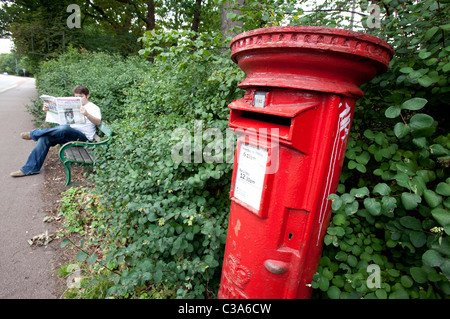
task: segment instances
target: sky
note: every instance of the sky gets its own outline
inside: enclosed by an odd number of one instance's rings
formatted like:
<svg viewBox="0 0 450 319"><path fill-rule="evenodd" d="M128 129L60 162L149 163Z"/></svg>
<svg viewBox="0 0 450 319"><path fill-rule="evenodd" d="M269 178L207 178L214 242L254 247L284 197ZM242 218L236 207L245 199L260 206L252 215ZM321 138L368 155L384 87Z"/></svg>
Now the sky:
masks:
<svg viewBox="0 0 450 319"><path fill-rule="evenodd" d="M10 53L11 49L11 41L8 39L0 38L0 54L5 53ZM2 5L4 4L0 3L0 7L4 6Z"/></svg>
<svg viewBox="0 0 450 319"><path fill-rule="evenodd" d="M0 54L3 53L10 53L11 49L12 42L8 39L5 39L1 38L0 41Z"/></svg>

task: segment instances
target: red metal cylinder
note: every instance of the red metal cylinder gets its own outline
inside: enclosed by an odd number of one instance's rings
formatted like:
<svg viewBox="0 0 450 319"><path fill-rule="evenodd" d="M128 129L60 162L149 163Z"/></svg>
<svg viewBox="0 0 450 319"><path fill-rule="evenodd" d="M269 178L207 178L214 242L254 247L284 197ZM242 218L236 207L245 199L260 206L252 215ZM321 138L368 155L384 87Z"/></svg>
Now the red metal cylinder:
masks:
<svg viewBox="0 0 450 319"><path fill-rule="evenodd" d="M231 103L229 126L242 135L238 138L230 196L231 205L226 246L219 294L219 298L310 298L311 290L308 286L316 270L321 256L323 239L329 222L331 205L327 197L336 190L340 175L356 99L364 95L359 86L386 70L393 55L393 49L382 40L366 34L331 28L297 26L258 29L238 35L231 42L232 58L248 76L238 86L246 90L244 97Z"/></svg>

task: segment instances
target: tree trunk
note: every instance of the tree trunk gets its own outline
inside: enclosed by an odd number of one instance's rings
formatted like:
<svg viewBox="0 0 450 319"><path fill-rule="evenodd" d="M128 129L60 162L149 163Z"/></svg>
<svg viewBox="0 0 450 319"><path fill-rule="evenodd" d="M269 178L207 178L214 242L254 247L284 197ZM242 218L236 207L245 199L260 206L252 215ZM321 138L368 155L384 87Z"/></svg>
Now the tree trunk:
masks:
<svg viewBox="0 0 450 319"><path fill-rule="evenodd" d="M191 30L197 32L198 32L199 29L200 19L201 10L202 0L196 0L196 4L194 6L194 13L192 25Z"/></svg>
<svg viewBox="0 0 450 319"><path fill-rule="evenodd" d="M230 1L226 1L228 2L222 6L221 13L221 32L224 37L229 36L233 37L238 33L230 31L232 29L236 26L238 26L242 27L242 22L236 21L232 21L232 19L227 18L227 14L230 13L241 14L239 7L243 6L245 1L246 0L237 0L237 4L230 4Z"/></svg>
<svg viewBox="0 0 450 319"><path fill-rule="evenodd" d="M154 0L148 0L147 3L147 13L145 21L146 25L146 31L149 31L154 29L155 27L155 7Z"/></svg>

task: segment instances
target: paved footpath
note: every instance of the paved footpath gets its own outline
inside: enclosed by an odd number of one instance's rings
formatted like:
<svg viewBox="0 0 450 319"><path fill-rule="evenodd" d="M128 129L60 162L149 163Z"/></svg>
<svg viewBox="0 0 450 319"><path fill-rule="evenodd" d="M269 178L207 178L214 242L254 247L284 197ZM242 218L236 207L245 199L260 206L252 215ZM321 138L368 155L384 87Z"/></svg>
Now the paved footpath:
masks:
<svg viewBox="0 0 450 319"><path fill-rule="evenodd" d="M52 233L51 225L42 222L45 215L40 190L44 183L45 178L44 173L20 178L10 178L10 173L21 168L26 160L35 143L31 141L25 141L20 138L20 132L33 130L32 116L26 111L26 104L31 105L31 99L37 96L34 79L0 75L0 219L0 299L51 299L58 298L56 291L56 275L53 267L57 253L55 245L41 246L29 246L28 239L46 232Z"/></svg>

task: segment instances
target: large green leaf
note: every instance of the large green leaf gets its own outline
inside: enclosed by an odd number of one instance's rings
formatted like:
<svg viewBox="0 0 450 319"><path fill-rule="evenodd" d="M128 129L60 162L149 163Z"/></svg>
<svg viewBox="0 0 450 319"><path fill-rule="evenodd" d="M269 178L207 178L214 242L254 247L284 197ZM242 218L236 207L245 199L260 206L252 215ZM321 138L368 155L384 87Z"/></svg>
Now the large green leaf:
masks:
<svg viewBox="0 0 450 319"><path fill-rule="evenodd" d="M395 118L399 116L401 112L401 108L397 106L390 106L385 112L385 116L388 118Z"/></svg>
<svg viewBox="0 0 450 319"><path fill-rule="evenodd" d="M411 243L415 246L413 247L419 248L425 245L427 238L425 234L425 233L417 231L413 231L411 232L410 232L409 236Z"/></svg>
<svg viewBox="0 0 450 319"><path fill-rule="evenodd" d="M379 183L374 187L372 192L375 194L384 195L389 195L390 191L391 193L391 188L385 183Z"/></svg>
<svg viewBox="0 0 450 319"><path fill-rule="evenodd" d="M401 109L404 109L416 111L421 109L426 105L428 101L426 99L422 98L413 98L406 101L402 104Z"/></svg>
<svg viewBox="0 0 450 319"><path fill-rule="evenodd" d="M432 267L439 267L445 260L440 253L435 250L431 249L429 250L428 250L423 254L422 259L424 263Z"/></svg>
<svg viewBox="0 0 450 319"><path fill-rule="evenodd" d="M410 210L415 209L422 200L421 197L416 194L413 194L404 192L401 196L401 201L403 205L406 210Z"/></svg>
<svg viewBox="0 0 450 319"><path fill-rule="evenodd" d="M419 267L411 267L410 270L411 275L415 281L421 284L425 283L428 281L427 274L423 268Z"/></svg>
<svg viewBox="0 0 450 319"><path fill-rule="evenodd" d="M394 133L396 136L396 137L400 139L406 136L410 131L410 127L407 125L401 122L398 122L394 127Z"/></svg>
<svg viewBox="0 0 450 319"><path fill-rule="evenodd" d="M366 198L364 201L364 205L367 210L371 215L376 216L380 215L381 213L381 204L376 199L372 198Z"/></svg>
<svg viewBox="0 0 450 319"><path fill-rule="evenodd" d="M400 219L401 226L402 225L407 228L418 231L422 229L421 221L418 218L410 216L405 216Z"/></svg>
<svg viewBox="0 0 450 319"><path fill-rule="evenodd" d="M432 216L438 221L441 226L443 226L450 225L450 212L444 209L440 208L436 208L431 211Z"/></svg>
<svg viewBox="0 0 450 319"><path fill-rule="evenodd" d="M444 196L450 196L450 184L443 182L442 182L438 184L436 188L436 193L437 193Z"/></svg>
<svg viewBox="0 0 450 319"><path fill-rule="evenodd" d="M441 204L442 202L442 196L439 195L434 192L435 191L430 190L426 189L428 190L424 190L424 192L423 196L425 200L430 207L434 208Z"/></svg>
<svg viewBox="0 0 450 319"><path fill-rule="evenodd" d="M421 137L426 136L424 137L431 136L434 132L435 130L433 126L434 124L434 119L430 116L426 114L420 113L413 115L410 120L410 126L412 133L414 137Z"/></svg>

